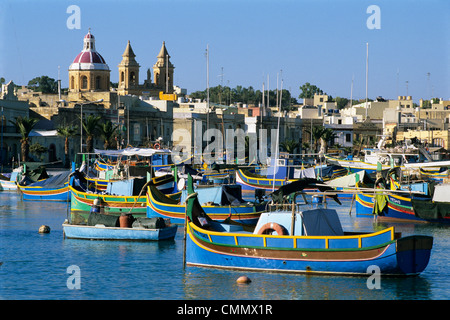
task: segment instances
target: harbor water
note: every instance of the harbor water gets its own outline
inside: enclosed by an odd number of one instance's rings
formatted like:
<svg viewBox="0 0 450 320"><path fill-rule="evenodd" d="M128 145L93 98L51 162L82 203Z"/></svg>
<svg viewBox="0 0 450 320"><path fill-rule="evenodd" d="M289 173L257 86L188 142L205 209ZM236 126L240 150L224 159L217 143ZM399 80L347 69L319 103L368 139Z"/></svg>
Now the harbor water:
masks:
<svg viewBox="0 0 450 320"><path fill-rule="evenodd" d="M434 243L430 261L425 271L417 277L395 278L381 278L378 288L368 285L370 273L367 277L324 276L235 271L183 266L183 226L179 227L176 238L171 241L152 242L98 241L64 239L61 225L66 218L68 211L67 203L22 201L20 194L16 192L0 192L0 295L0 299L7 300L221 300L419 300L446 300L450 298L450 227L441 225L402 223L390 224L369 218L356 217L355 208L349 215L351 200L343 200L342 207L330 201L329 206L337 209L345 231L361 231L368 232L394 225L403 235L418 234L434 236ZM249 277L252 283L244 285L236 283L236 279L243 275ZM42 234L37 232L41 225L48 225L51 229L50 233ZM78 282L72 281L75 274Z"/></svg>

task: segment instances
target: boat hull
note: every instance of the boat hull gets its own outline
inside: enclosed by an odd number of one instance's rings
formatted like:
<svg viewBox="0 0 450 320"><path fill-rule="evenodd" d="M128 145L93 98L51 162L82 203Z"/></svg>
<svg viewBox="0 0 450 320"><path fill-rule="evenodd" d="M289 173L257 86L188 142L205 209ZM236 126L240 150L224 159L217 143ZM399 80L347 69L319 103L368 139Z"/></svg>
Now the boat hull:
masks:
<svg viewBox="0 0 450 320"><path fill-rule="evenodd" d="M153 241L174 239L177 231L177 226L170 226L165 228L157 229L133 228L108 227L100 226L72 225L65 223L62 226L66 238L73 239L102 240L119 240L142 241Z"/></svg>
<svg viewBox="0 0 450 320"><path fill-rule="evenodd" d="M427 222L446 223L450 223L450 218L434 219L425 219L417 216L411 201L411 197L394 194L387 194L387 204L384 211L378 214L378 218L387 220L398 221ZM356 195L356 216L374 216L373 206L374 207L374 193L360 193Z"/></svg>
<svg viewBox="0 0 450 320"><path fill-rule="evenodd" d="M203 208L210 218L217 221L222 221L230 217L233 221L250 225L255 225L265 207L265 204L261 204L257 205L226 206L218 206L214 205L210 206L203 206ZM154 198L150 190L147 191L147 209L146 213L148 218L156 217L169 218L174 223L182 224L185 220L186 208L185 204L171 204L163 203Z"/></svg>
<svg viewBox="0 0 450 320"><path fill-rule="evenodd" d="M106 214L113 214L130 213L136 216L145 216L146 212L146 199L145 195L139 196L118 196L102 194L80 192L70 186L71 198L71 211L81 211L89 213L91 209L95 199L100 199L102 208Z"/></svg>
<svg viewBox="0 0 450 320"><path fill-rule="evenodd" d="M15 181L12 181L0 180L0 191L6 191L17 190L18 188L18 187Z"/></svg>
<svg viewBox="0 0 450 320"><path fill-rule="evenodd" d="M433 237L419 236L413 236L394 240L393 227L384 231L362 236L308 237L257 235L225 234L207 232L189 223L186 251L186 263L190 265L208 267L294 273L336 274L353 275L366 275L371 272L370 267L377 266L383 275L416 275L423 271L427 265L429 260L433 241Z"/></svg>
<svg viewBox="0 0 450 320"><path fill-rule="evenodd" d="M21 191L23 196L23 200L38 201L60 201L67 202L71 200L68 193L68 188L67 186L59 188L50 188L26 186L19 186L20 191Z"/></svg>
<svg viewBox="0 0 450 320"><path fill-rule="evenodd" d="M236 171L236 183L242 185L242 190L251 191L258 189L272 190L274 189L276 190L280 187L285 185L295 180L294 179L290 180L282 179L274 179L254 177L247 176L241 169Z"/></svg>

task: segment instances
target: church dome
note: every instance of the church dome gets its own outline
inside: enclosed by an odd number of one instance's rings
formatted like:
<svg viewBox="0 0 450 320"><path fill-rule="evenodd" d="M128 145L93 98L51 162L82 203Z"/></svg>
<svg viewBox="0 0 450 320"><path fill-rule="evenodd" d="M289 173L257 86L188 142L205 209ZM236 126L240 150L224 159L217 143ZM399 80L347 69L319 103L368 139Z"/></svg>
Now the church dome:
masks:
<svg viewBox="0 0 450 320"><path fill-rule="evenodd" d="M69 68L69 70L110 70L104 59L95 49L95 37L91 34L90 29L88 33L84 38L84 42L83 49L75 58Z"/></svg>

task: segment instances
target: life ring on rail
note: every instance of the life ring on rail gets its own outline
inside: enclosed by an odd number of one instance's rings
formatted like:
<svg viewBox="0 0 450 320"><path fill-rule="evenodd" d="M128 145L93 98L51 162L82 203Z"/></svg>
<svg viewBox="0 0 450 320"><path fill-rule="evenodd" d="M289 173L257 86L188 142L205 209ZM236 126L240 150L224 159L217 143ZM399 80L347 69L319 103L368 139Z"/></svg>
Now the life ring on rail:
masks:
<svg viewBox="0 0 450 320"><path fill-rule="evenodd" d="M273 222L270 222L265 224L258 230L257 234L259 235L266 234L271 234L273 230L274 231L279 235L285 235L287 234L284 227L283 227L277 223Z"/></svg>
<svg viewBox="0 0 450 320"><path fill-rule="evenodd" d="M154 145L154 149L155 149L159 150L160 148L160 144L159 143L155 143Z"/></svg>

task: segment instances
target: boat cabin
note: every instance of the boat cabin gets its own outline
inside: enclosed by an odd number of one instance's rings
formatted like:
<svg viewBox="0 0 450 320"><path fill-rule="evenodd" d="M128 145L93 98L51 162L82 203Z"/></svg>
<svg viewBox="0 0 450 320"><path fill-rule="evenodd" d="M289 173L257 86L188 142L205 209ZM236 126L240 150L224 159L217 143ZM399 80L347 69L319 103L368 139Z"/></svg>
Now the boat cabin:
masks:
<svg viewBox="0 0 450 320"><path fill-rule="evenodd" d="M311 209L297 212L293 215L291 211L280 211L266 212L262 213L252 234L267 234L278 235L301 236L343 236L344 232L336 210L330 209L319 208L317 209ZM215 230L225 232L245 232L243 227L239 225L227 224L212 222Z"/></svg>
<svg viewBox="0 0 450 320"><path fill-rule="evenodd" d="M383 165L389 165L393 164L395 166L401 166L407 163L414 163L419 162L419 155L412 153L391 153L383 151L376 149L364 149L365 157L364 155L364 160L366 163L375 164L380 163Z"/></svg>

